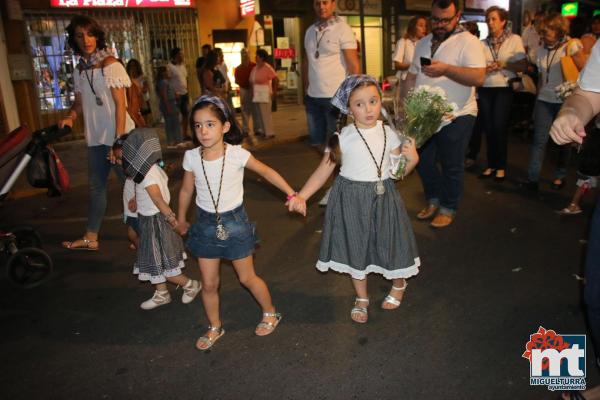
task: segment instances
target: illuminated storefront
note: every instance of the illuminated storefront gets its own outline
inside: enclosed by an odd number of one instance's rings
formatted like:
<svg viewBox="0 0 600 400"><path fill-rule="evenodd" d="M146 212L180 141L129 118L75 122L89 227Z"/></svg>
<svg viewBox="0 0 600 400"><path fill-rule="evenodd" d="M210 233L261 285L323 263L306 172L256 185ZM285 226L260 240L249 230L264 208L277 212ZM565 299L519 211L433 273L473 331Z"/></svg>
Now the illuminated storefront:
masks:
<svg viewBox="0 0 600 400"><path fill-rule="evenodd" d="M66 27L73 15L80 13L93 17L104 27L108 46L114 50L118 58L125 64L132 58L139 59L151 88L154 88L154 72L158 66L166 64L171 48L178 47L183 50L190 80L189 91L192 98L199 94L199 88L195 81L195 59L199 53L198 26L197 11L190 0L27 0L23 6L23 21L33 69L31 107L36 107L34 126L47 126L57 122L71 106L74 100L73 83L73 73L77 60L67 45ZM150 100L155 116L159 115L155 90L150 90ZM75 132L80 132L79 126L76 126Z"/></svg>

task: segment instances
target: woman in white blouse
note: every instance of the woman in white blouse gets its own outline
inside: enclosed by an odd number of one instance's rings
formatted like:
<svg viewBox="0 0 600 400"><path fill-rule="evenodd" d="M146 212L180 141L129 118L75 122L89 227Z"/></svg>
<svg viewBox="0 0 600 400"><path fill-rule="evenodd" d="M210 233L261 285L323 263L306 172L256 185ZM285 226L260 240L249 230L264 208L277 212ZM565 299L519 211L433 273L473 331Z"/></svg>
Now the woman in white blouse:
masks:
<svg viewBox="0 0 600 400"><path fill-rule="evenodd" d="M408 72L408 70L413 60L416 42L428 34L428 21L426 17L422 16L414 16L409 21L406 34L397 41L393 59L396 76L398 79L398 83L395 95L396 106L400 105L398 100L405 97L405 93L402 91L407 87L403 84ZM395 112L399 110L395 107Z"/></svg>
<svg viewBox="0 0 600 400"><path fill-rule="evenodd" d="M134 128L134 122L127 113L126 90L132 83L124 67L107 48L104 30L96 21L86 16L74 16L67 28L69 46L80 59L73 73L75 93L75 101L66 118L59 122L59 126L72 126L75 119L83 113L84 119L84 131L88 149L88 171L90 194L87 227L82 238L62 243L63 247L74 250L99 250L98 234L106 208L107 197L106 190L108 177L112 168L115 164L115 159L111 149L115 139ZM123 181L122 168L115 168L115 172Z"/></svg>
<svg viewBox="0 0 600 400"><path fill-rule="evenodd" d="M486 178L493 176L498 181L504 181L507 161L507 138L513 95L511 80L516 78L516 73L525 71L527 67L526 53L520 36L513 34L507 25L508 19L508 13L505 9L495 6L486 9L486 22L488 26L489 34L487 38L481 41L486 59L486 79L483 86L478 89L479 104L483 131L486 135L487 145L487 167L479 177Z"/></svg>

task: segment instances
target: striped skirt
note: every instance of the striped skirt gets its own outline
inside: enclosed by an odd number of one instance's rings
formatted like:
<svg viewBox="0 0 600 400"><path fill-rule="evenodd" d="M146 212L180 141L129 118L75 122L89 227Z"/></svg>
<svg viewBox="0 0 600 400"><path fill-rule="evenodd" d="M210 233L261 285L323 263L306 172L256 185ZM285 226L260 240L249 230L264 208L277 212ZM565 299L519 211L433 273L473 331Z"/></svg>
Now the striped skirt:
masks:
<svg viewBox="0 0 600 400"><path fill-rule="evenodd" d="M138 275L139 280L144 281L149 281L153 284L161 283L165 282L167 277L172 277L180 275L182 273L181 269L185 267L183 255L184 251L182 238L174 232L162 213L158 213L152 216L148 216L138 215L140 234L136 260L133 273Z"/></svg>
<svg viewBox="0 0 600 400"><path fill-rule="evenodd" d="M319 257L316 268L323 272L331 269L338 272L350 274L352 278L362 280L370 273L378 273L389 279L407 278L416 275L419 271L420 261L412 227L403 202L392 179L384 180L385 194L377 195L375 191L375 182L366 182L352 181L339 175L333 184L326 211Z"/></svg>

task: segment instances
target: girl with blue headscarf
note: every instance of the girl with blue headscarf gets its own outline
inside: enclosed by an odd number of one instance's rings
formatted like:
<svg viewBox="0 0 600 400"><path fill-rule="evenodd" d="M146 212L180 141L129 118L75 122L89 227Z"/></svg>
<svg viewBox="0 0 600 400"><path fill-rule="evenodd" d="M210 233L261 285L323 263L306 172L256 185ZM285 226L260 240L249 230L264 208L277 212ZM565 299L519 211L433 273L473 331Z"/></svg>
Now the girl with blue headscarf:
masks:
<svg viewBox="0 0 600 400"><path fill-rule="evenodd" d="M387 310L399 308L407 284L406 279L418 273L420 264L413 231L402 200L391 178L390 171L396 171L395 164L403 153L408 160L405 172L410 172L417 165L418 157L414 144L409 140L402 142L394 131L379 120L381 111L381 92L376 79L367 75L350 75L344 80L331 101L341 112L338 130L330 140L328 148L320 164L299 193L289 204L290 211L306 212L306 200L322 187L336 168L341 168L333 184L326 211L317 269L323 272L330 270L350 275L356 292L355 302L350 314L352 320L359 323L366 323L368 318L367 274L377 273L392 281L392 287L380 306ZM353 123L341 128L348 115L353 117Z"/></svg>

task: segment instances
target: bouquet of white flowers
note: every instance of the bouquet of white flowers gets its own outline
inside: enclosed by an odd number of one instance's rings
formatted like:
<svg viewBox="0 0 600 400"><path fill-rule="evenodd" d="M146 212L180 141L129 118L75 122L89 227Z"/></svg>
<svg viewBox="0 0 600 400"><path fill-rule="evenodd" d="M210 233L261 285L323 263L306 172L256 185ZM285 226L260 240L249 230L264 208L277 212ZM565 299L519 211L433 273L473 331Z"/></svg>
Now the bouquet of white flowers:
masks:
<svg viewBox="0 0 600 400"><path fill-rule="evenodd" d="M456 103L449 103L444 90L438 87L434 87L425 85L421 85L415 89L411 90L404 101L404 117L400 135L404 141L407 137L414 141L417 148L419 148L437 132L438 132L446 121L450 121L454 118L452 114L457 108ZM392 171L392 174L395 179L403 178L408 160L404 155L400 155L397 165Z"/></svg>
<svg viewBox="0 0 600 400"><path fill-rule="evenodd" d="M569 97L574 92L577 87L578 86L576 82L570 81L566 81L555 87L555 92L557 96L561 101L565 101L567 97Z"/></svg>

